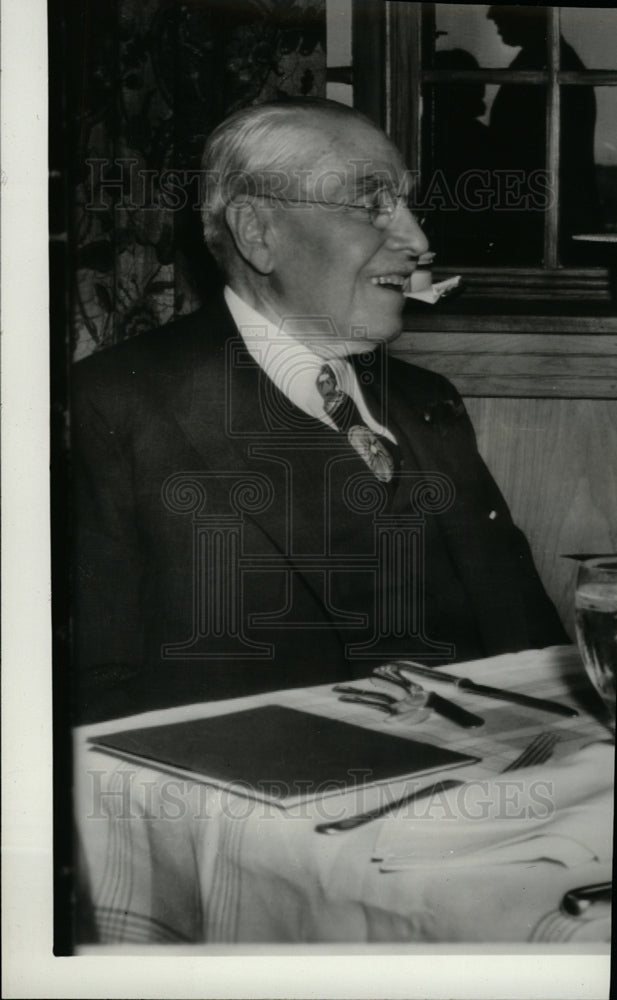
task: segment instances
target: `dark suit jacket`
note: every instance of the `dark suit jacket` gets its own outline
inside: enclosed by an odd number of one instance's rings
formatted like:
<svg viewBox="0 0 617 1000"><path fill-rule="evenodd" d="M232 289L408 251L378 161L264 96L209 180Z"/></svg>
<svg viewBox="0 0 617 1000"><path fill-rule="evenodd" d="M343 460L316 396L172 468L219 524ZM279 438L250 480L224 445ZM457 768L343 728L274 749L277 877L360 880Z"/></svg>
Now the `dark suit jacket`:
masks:
<svg viewBox="0 0 617 1000"><path fill-rule="evenodd" d="M75 703L77 719L102 718L148 708L361 676L390 656L414 656L434 664L567 641L566 635L536 573L525 537L513 524L504 499L478 453L474 433L459 395L443 377L400 362L363 354L355 362L371 409L396 435L402 454L401 472L388 487L380 486L345 437L295 409L249 356L221 298L208 309L80 362L75 368L72 418L74 470Z"/></svg>

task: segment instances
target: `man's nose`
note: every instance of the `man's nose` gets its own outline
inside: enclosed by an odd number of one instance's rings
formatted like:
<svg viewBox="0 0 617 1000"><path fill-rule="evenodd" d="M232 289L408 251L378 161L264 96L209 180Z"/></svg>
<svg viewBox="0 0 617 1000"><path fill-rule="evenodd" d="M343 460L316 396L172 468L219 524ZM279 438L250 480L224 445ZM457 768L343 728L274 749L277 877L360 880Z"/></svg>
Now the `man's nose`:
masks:
<svg viewBox="0 0 617 1000"><path fill-rule="evenodd" d="M387 236L387 244L390 249L407 251L418 257L429 249L428 241L415 216L404 203L399 202L388 227Z"/></svg>

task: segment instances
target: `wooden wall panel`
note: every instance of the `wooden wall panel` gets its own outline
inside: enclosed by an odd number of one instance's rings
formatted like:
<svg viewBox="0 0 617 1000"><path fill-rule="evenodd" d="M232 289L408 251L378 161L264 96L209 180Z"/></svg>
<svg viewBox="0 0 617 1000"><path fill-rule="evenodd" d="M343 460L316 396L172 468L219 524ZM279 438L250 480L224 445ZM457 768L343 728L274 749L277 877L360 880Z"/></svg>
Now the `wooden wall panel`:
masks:
<svg viewBox="0 0 617 1000"><path fill-rule="evenodd" d="M567 627L573 636L573 589L576 565L563 554L617 552L617 334L611 322L603 333L592 323L576 332L565 328L573 322L569 318L551 332L541 332L546 318L537 317L533 330L507 329L512 318L500 316L470 319L468 331L446 316L430 318L433 329L407 330L392 346L392 354L446 375L462 394L475 427L480 450L505 495L515 519L530 541L538 570Z"/></svg>
<svg viewBox="0 0 617 1000"><path fill-rule="evenodd" d="M472 326L471 331L424 331L404 332L393 344L392 353L410 362L436 370L453 380L463 395L484 397L489 396L599 398L617 398L617 333L475 332Z"/></svg>
<svg viewBox="0 0 617 1000"><path fill-rule="evenodd" d="M567 553L594 553L617 552L617 401L580 399L468 398L466 403L477 433L480 450L507 499L514 518L529 538L539 572L550 595L556 604L568 631L573 635L573 590L576 564L561 557Z"/></svg>

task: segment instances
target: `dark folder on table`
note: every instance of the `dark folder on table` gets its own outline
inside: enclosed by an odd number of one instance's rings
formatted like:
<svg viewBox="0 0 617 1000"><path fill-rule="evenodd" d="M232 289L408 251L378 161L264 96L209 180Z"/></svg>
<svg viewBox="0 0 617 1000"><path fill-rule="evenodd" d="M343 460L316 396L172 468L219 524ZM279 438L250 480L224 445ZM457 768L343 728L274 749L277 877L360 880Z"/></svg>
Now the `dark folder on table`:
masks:
<svg viewBox="0 0 617 1000"><path fill-rule="evenodd" d="M475 762L478 758L445 748L278 705L266 706L182 722L117 732L90 739L96 747L155 768L227 788L235 793L289 807L297 802L338 793L352 788L434 772Z"/></svg>

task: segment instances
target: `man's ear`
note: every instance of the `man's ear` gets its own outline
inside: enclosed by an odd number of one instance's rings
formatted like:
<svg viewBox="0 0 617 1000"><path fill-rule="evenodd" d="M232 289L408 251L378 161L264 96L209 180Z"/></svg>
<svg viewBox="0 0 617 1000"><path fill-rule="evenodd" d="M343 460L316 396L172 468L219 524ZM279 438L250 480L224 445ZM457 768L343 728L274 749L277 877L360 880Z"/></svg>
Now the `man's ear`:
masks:
<svg viewBox="0 0 617 1000"><path fill-rule="evenodd" d="M274 267L274 263L271 252L270 228L268 219L263 216L252 202L237 200L227 205L225 212L225 218L236 247L239 254L261 274L270 274Z"/></svg>

